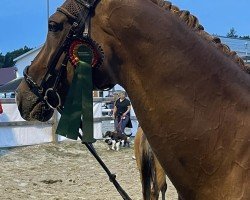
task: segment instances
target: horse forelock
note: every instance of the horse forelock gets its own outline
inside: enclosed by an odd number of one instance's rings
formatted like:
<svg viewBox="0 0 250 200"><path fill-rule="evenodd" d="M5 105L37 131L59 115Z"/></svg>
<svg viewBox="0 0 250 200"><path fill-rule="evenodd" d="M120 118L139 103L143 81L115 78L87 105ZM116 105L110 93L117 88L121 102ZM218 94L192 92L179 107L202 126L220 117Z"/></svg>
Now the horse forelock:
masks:
<svg viewBox="0 0 250 200"><path fill-rule="evenodd" d="M230 57L237 63L239 64L240 68L244 70L246 73L250 73L248 66L246 66L242 58L239 57L236 53L236 52L230 50L230 48L225 44L221 43L221 41L218 37L211 35L205 31L204 32L204 27L200 24L198 18L190 13L189 11L184 10L180 10L177 6L173 5L172 4L171 2L162 0L152 0L155 4L156 2L158 6L164 8L162 9L168 10L173 14L177 16L183 21L185 22L187 26L193 29L199 35L208 41L213 43L215 47L223 52Z"/></svg>

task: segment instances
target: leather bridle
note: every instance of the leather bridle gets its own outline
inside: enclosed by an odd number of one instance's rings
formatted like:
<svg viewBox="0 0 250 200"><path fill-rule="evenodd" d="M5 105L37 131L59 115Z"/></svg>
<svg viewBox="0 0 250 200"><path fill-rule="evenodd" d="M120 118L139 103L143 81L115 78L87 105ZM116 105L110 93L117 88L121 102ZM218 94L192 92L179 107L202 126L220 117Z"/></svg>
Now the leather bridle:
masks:
<svg viewBox="0 0 250 200"><path fill-rule="evenodd" d="M49 107L47 108L62 110L62 105L61 98L57 91L58 86L62 79L63 74L65 74L67 70L67 64L70 58L68 51L72 42L76 39L83 39L88 42L92 41L90 37L90 21L93 14L96 6L100 0L95 0L91 3L89 3L85 0L71 0L69 4L71 3L78 8L82 8L78 10L72 10L72 6L66 4L66 8L62 6L57 9L57 12L60 12L67 16L68 20L73 23L70 30L66 37L66 38L51 60L51 61L48 65L47 70L40 84L40 85L35 82L32 77L28 75L29 66L26 67L23 72L24 78L30 89L39 99L37 100ZM63 53L65 53L65 56L59 70L56 70L56 67L59 60ZM52 88L49 83L48 85L48 80L51 80L53 77L54 81ZM88 10L85 13L85 17L81 11L83 11L83 8ZM103 62L99 60L98 64L100 65ZM111 85L109 89L113 87L115 85Z"/></svg>

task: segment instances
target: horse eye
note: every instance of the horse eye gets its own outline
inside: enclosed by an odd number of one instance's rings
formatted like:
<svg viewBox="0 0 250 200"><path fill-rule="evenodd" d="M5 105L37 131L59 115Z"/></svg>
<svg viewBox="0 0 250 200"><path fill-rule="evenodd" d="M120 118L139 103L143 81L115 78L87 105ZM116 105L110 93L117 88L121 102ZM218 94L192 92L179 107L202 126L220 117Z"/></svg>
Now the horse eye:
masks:
<svg viewBox="0 0 250 200"><path fill-rule="evenodd" d="M49 22L48 26L48 30L52 32L56 32L62 30L62 24L54 22Z"/></svg>

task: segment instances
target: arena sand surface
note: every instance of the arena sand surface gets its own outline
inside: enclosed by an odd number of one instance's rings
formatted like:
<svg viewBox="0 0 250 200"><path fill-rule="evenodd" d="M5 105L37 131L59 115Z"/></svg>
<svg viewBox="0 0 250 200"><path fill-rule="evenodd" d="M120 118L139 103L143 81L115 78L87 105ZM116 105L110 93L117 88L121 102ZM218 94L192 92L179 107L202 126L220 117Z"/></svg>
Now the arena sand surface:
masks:
<svg viewBox="0 0 250 200"><path fill-rule="evenodd" d="M83 146L79 141L66 141L55 144L46 144L8 149L0 149L0 200L26 200L30 199L49 200L119 200L123 199L116 190L106 174L84 145ZM142 200L141 190L141 186L135 160L132 159L133 153L133 143L130 148L122 148L119 152L113 151L108 151L106 144L102 141L97 141L94 145L98 153L110 170L117 175L117 180L133 200ZM166 196L168 200L177 200L177 194L175 189L168 179L168 190Z"/></svg>

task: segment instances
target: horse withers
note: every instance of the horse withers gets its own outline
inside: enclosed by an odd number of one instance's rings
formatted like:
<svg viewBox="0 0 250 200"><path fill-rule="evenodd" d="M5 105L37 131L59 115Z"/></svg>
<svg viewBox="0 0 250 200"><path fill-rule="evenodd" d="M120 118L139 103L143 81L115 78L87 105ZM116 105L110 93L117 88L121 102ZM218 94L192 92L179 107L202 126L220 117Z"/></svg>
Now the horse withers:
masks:
<svg viewBox="0 0 250 200"><path fill-rule="evenodd" d="M142 187L143 199L146 200L158 200L160 191L161 191L162 195L162 200L165 200L165 194L167 189L166 176L166 175L163 169L152 150L141 128L139 128L134 141L134 150L137 166L139 170Z"/></svg>

